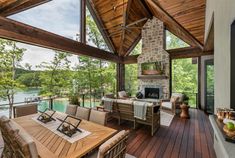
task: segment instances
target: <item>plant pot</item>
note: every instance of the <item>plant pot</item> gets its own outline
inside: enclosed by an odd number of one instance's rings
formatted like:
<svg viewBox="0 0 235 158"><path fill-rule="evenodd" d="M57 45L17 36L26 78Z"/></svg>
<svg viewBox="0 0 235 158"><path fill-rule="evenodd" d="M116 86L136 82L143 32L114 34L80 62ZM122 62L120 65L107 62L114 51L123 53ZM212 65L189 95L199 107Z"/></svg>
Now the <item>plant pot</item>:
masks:
<svg viewBox="0 0 235 158"><path fill-rule="evenodd" d="M142 73L144 75L160 75L162 73L160 71L156 70L143 70Z"/></svg>

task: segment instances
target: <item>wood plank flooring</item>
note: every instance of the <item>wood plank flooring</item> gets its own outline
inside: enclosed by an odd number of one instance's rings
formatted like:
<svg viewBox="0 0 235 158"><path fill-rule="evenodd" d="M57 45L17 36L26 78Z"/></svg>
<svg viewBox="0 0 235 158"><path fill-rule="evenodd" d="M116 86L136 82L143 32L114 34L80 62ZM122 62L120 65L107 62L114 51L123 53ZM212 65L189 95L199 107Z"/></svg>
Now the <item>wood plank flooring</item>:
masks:
<svg viewBox="0 0 235 158"><path fill-rule="evenodd" d="M161 126L161 128L156 132L154 136L151 136L149 127L145 126L140 126L140 128L136 130L132 130L132 123L123 121L121 125L122 126L118 126L117 121L110 121L107 126L114 128L118 130L127 129L131 130L130 137L128 141L127 152L128 153L137 157L138 158L200 158L216 158L215 153L213 146L213 131L209 121L208 116L201 111L196 109L190 109L190 114L191 118L187 120L181 119L180 120L179 116L175 116L169 128ZM3 146L2 140L0 140L0 147Z"/></svg>
<svg viewBox="0 0 235 158"><path fill-rule="evenodd" d="M187 120L181 119L180 120L179 116L175 116L169 128L161 126L161 128L156 132L154 136L151 136L147 126L142 126L136 130L131 129L133 123L127 122L123 122L119 127L116 121L109 122L108 126L119 130L124 129L130 129L131 131L130 137L128 141L127 152L128 153L137 157L138 158L153 158L157 157L162 158L215 158L215 152L213 146L213 133L212 128L209 122L208 116L201 111L196 109L190 109L190 114L191 118Z"/></svg>

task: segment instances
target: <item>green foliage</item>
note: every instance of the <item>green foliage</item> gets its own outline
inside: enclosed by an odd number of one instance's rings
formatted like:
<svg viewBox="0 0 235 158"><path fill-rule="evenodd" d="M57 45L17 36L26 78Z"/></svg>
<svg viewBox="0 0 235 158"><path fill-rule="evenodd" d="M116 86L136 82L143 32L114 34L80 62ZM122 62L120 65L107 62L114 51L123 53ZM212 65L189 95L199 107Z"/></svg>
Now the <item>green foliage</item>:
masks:
<svg viewBox="0 0 235 158"><path fill-rule="evenodd" d="M19 63L22 59L23 54L25 50L26 49L22 49L16 46L16 43L12 41L1 39L0 42L0 98L9 100L8 101L10 106L9 111L9 116L11 119L13 105L14 101L14 95L17 89L20 89L24 87L16 80L15 72L16 74L16 67L19 66Z"/></svg>
<svg viewBox="0 0 235 158"><path fill-rule="evenodd" d="M172 91L175 92L182 92L186 94L189 98L190 105L196 105L196 94L198 90L197 87L198 78L197 74L197 64L192 64L192 59L190 58L186 58L188 59L177 59L172 61Z"/></svg>
<svg viewBox="0 0 235 158"><path fill-rule="evenodd" d="M139 41L139 42L130 54L131 55L136 55L141 54L142 44L142 40Z"/></svg>
<svg viewBox="0 0 235 158"><path fill-rule="evenodd" d="M125 83L126 91L132 95L133 96L135 96L136 92L137 94L138 88L138 82L137 78L138 72L138 65L136 64L127 64L129 65L125 65Z"/></svg>
<svg viewBox="0 0 235 158"><path fill-rule="evenodd" d="M41 89L40 94L46 96L52 96L57 95L61 96L66 93L67 93L67 89L70 84L70 71L68 71L70 68L70 62L67 58L71 55L70 54L62 52L55 51L55 55L53 60L49 62L45 62L41 63L38 67L39 67L45 70L45 71L40 73L40 75Z"/></svg>

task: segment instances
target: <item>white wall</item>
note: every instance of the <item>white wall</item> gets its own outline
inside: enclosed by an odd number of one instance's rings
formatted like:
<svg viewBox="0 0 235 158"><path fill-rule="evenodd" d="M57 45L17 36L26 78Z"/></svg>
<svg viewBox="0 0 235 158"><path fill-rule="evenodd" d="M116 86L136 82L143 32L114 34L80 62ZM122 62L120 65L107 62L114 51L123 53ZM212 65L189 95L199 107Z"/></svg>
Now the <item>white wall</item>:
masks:
<svg viewBox="0 0 235 158"><path fill-rule="evenodd" d="M232 23L235 19L235 0L208 0L207 5L206 23L206 27L209 27L208 22L209 24L211 14L214 9L214 33L215 31L214 38L214 55L215 75L215 108L218 107L225 107L229 108L230 106L230 34L231 30L230 27ZM207 32L204 33L207 35ZM208 30L208 28L205 29Z"/></svg>

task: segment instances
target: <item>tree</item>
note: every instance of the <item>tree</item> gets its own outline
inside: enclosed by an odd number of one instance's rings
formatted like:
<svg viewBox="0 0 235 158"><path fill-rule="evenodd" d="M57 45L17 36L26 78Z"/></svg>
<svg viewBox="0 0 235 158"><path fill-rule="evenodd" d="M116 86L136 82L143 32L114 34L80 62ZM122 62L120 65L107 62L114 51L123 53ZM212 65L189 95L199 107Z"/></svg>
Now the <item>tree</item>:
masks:
<svg viewBox="0 0 235 158"><path fill-rule="evenodd" d="M189 45L173 34L171 32L167 31L166 32L166 49L173 49L178 48L189 47Z"/></svg>
<svg viewBox="0 0 235 158"><path fill-rule="evenodd" d="M45 62L41 63L38 67L44 69L44 71L40 73L41 89L40 93L41 95L50 96L58 95L60 96L64 93L68 91L68 88L71 80L70 77L70 61L68 60L68 56L70 56L70 54L62 52L55 51L55 55L53 60L49 62Z"/></svg>
<svg viewBox="0 0 235 158"><path fill-rule="evenodd" d="M13 117L12 116L12 112L14 101L14 96L16 92L16 90L22 88L22 85L16 80L16 76L15 74L17 66L19 66L19 63L22 59L23 53L27 50L17 47L16 42L12 41L6 40L1 39L0 42L0 97L3 99L7 99L9 103L9 118Z"/></svg>

